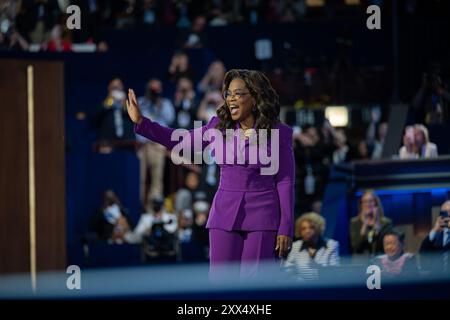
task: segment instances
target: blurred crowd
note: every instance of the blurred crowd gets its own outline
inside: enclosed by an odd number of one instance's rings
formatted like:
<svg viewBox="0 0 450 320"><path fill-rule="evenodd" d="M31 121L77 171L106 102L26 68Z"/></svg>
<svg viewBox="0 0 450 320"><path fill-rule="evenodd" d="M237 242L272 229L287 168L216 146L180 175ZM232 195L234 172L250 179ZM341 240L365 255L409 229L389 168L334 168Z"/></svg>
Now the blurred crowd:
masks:
<svg viewBox="0 0 450 320"><path fill-rule="evenodd" d="M206 26L213 27L225 26L230 24L289 23L301 21L311 10L314 14L314 6L308 6L305 0L283 0L273 1L251 0L247 1L233 0L124 0L109 1L105 0L1 0L0 5L0 49L6 50L29 51L31 43L38 46L33 50L54 51L72 51L72 43L95 43L98 51L108 51L108 45L102 38L102 33L105 28L113 28L118 29L149 26L174 26L180 29L180 44L185 48L199 48L207 44L203 31ZM67 8L71 5L77 5L80 9L82 26L81 30L71 30L66 27L67 18L74 12L67 13ZM348 7L344 4L327 7L326 14L332 16L336 6L341 8L340 14Z"/></svg>
<svg viewBox="0 0 450 320"><path fill-rule="evenodd" d="M98 133L97 151L101 153L109 153L118 148L125 148L136 153L140 164L140 193L142 216L137 225L132 228L131 220L117 217L112 224L105 217L110 214L111 208L115 212L123 212L123 218L128 215L111 189L105 193L104 205L91 226L100 238L115 243L142 243L144 239L148 240L150 235L157 233L171 244L165 252L182 261L203 261L208 259L208 235L205 227L211 203L219 181L219 172L217 164L174 166L170 160L170 153L162 146L134 133L134 127L124 107L126 98L124 85L122 79L114 78L109 83L106 97L92 119ZM205 125L215 114L217 109L223 102L221 89L225 68L223 62L219 60L213 62L199 82L194 85L188 55L181 50L174 54L165 79L151 78L145 86L144 94L138 99L142 114L163 126L177 128L192 129L195 121L200 121ZM172 97L165 97L163 83L170 83L176 87ZM171 182L170 188L164 185L165 180ZM153 245L156 252L161 249L159 245ZM168 164L171 170L165 170ZM116 224L118 228L110 227Z"/></svg>
<svg viewBox="0 0 450 320"><path fill-rule="evenodd" d="M208 122L224 102L221 90L226 67L220 59L214 60L196 83L198 71L190 64L188 49L208 48L206 28L236 24L287 23L300 21L316 10L307 5L305 0L250 1L230 0L200 1L186 0L0 0L0 51L29 51L33 45L36 51L63 52L72 51L76 43L94 44L97 51L108 51L108 45L101 34L104 28L129 28L151 26L173 26L179 29L175 52L164 76L149 78L144 91L138 99L142 114L165 127L192 129L194 121ZM339 241L323 237L326 222L321 214L323 197L332 166L357 161L382 160L388 129L388 110L372 110L362 130L356 133L347 127L334 127L325 116L309 121L299 120L297 114L305 109L358 101L362 95L366 101L385 101L378 90L386 85L386 77L380 77L381 81L369 84L366 80L374 76L352 65L350 57L351 38L343 34L336 39L337 53L333 62L321 57L314 68L311 58L300 55L277 56L276 63L266 72L284 104L298 112L283 119L294 128L293 145L296 163L296 209L295 240L291 251L282 264L287 273L302 281L317 279L324 268L340 267ZM162 257L184 262L208 260L208 234L205 227L213 197L219 183L219 170L216 164L207 165L173 166L167 149L136 134L125 108L126 86L122 78L112 78L107 86L105 97L92 120L97 130L97 151L106 154L118 148L130 149L139 158L141 215L136 224L114 190L105 190L102 207L92 217L90 228L97 240L112 244L141 244L144 260L149 261ZM419 252L406 252L405 234L393 224L376 193L370 190L361 195L358 215L349 221L350 251L361 265L377 264L387 276L415 275L432 271L436 267L448 271L450 201L444 203L432 229L423 240ZM397 159L433 158L440 154L437 145L430 140L429 125L447 123L449 118L448 105L450 93L438 67L434 66L423 75L422 82L411 102L415 123L405 126ZM81 8L82 31L68 30L66 8L73 3ZM427 260L427 253L437 253L437 263ZM327 6L326 13L332 15L333 7Z"/></svg>
<svg viewBox="0 0 450 320"><path fill-rule="evenodd" d="M126 96L123 81L117 77L109 82L106 96L95 117L100 143L99 152L108 153L125 146L137 154L140 164L140 196L143 214L137 224L133 225L126 210L112 190L106 191L103 205L93 221L92 228L102 240L115 244L125 243L142 245L144 256L151 260L158 257L171 257L175 261L208 261L208 233L205 227L213 197L219 181L219 170L216 164L184 167L172 165L168 151L163 147L145 138L135 135L132 124L124 107ZM389 125L378 110L373 110L363 136L349 138L350 130L344 127L335 127L324 117L321 127L310 124L300 125L294 122L293 143L296 165L296 212L295 239L291 252L284 261L284 271L302 281L317 279L325 267L340 267L339 242L323 237L326 222L321 214L322 201L331 166L356 161L369 161L381 159ZM405 251L405 234L392 223L375 191L367 190L359 199L359 214L349 221L350 249L352 255L360 265L376 264L389 276L414 275L433 272L432 268L438 265L447 271L446 254L449 248L448 236L450 201L442 203L442 215L437 218L434 227L423 241L419 254ZM207 123L224 102L221 91L222 80L226 70L223 62L219 60L214 61L198 83L193 82L193 70L189 63L189 57L184 51L176 51L173 56L164 79L150 78L146 84L144 94L138 98L142 114L166 127L192 129L195 120ZM403 137L403 144L395 158L404 159L432 158L438 156L437 146L430 141L427 128L423 123L405 126ZM182 177L182 183L171 183L170 189L164 187L166 165L172 166L170 172L177 171ZM175 88L174 96L166 96L163 83L173 83ZM438 264L427 261L427 252L439 253ZM117 144L117 140L130 144Z"/></svg>

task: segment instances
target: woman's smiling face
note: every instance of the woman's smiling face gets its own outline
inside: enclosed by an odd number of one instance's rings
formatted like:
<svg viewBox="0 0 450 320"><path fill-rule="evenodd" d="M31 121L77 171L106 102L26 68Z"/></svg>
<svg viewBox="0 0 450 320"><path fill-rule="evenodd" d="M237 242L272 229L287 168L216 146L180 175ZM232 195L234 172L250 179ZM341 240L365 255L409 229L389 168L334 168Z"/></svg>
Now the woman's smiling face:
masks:
<svg viewBox="0 0 450 320"><path fill-rule="evenodd" d="M239 78L234 78L230 83L229 87L224 93L224 97L226 101L228 107L231 114L232 120L240 122L246 119L252 114L252 109L255 104L255 100L246 86L245 82Z"/></svg>

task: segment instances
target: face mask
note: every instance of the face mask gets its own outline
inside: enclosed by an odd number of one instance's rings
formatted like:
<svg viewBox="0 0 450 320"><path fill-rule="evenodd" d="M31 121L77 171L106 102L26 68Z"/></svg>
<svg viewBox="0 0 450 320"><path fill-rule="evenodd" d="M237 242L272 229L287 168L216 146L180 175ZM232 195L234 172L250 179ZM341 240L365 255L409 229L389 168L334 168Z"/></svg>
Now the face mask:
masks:
<svg viewBox="0 0 450 320"><path fill-rule="evenodd" d="M105 208L103 213L106 220L111 224L116 224L119 219L121 216L121 214L119 206L116 204L112 204L114 205L109 206L106 208Z"/></svg>
<svg viewBox="0 0 450 320"><path fill-rule="evenodd" d="M160 97L161 93L159 91L152 89L148 89L147 91L147 95L149 96L152 101L154 101Z"/></svg>
<svg viewBox="0 0 450 320"><path fill-rule="evenodd" d="M126 96L124 91L122 90L112 90L111 92L111 96L114 100L119 101L124 100Z"/></svg>

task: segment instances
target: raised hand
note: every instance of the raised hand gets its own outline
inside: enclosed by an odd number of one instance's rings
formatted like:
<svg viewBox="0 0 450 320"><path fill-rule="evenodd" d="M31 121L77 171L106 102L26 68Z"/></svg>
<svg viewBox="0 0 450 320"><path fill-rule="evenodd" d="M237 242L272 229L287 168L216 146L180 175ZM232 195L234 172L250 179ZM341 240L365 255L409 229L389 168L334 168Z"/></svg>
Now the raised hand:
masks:
<svg viewBox="0 0 450 320"><path fill-rule="evenodd" d="M139 108L136 96L133 90L129 88L128 94L128 98L126 101L127 110L130 117L130 118L134 123L139 124L142 122L142 118L143 118Z"/></svg>
<svg viewBox="0 0 450 320"><path fill-rule="evenodd" d="M436 220L435 224L433 228L433 231L438 232L442 232L444 228L448 226L449 219L447 216L447 218L442 216L438 216L438 217Z"/></svg>

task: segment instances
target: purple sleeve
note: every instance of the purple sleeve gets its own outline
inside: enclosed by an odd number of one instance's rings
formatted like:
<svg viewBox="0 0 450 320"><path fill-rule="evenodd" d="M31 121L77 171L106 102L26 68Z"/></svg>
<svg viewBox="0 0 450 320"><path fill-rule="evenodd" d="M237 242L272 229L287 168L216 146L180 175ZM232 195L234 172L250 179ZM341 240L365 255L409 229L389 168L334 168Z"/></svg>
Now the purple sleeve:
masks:
<svg viewBox="0 0 450 320"><path fill-rule="evenodd" d="M293 130L289 127L284 127L280 132L279 165L279 169L275 179L276 179L277 190L279 196L281 216L279 229L278 230L278 235L286 235L293 238L294 232L294 193L295 171L295 164L292 146L292 134Z"/></svg>
<svg viewBox="0 0 450 320"><path fill-rule="evenodd" d="M205 126L199 127L195 129L189 130L185 130L184 134L181 130L181 137L172 141L172 134L174 133L175 129L162 126L156 122L152 121L144 116L141 123L135 125L134 129L135 133L136 133L164 146L170 150L174 148L177 144L189 142L193 147L194 143L193 141L195 136L199 137L199 139L202 139L203 134L206 130L210 128L214 128L218 121L218 117L213 117ZM202 146L204 149L206 142L202 141Z"/></svg>

